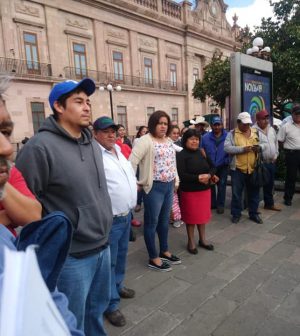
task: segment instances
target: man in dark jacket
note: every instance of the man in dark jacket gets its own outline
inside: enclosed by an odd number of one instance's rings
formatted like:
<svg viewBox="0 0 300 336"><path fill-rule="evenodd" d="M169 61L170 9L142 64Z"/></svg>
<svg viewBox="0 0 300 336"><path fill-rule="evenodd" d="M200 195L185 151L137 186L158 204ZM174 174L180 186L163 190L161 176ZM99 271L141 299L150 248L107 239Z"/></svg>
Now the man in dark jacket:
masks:
<svg viewBox="0 0 300 336"><path fill-rule="evenodd" d="M224 144L227 134L223 127L223 123L220 117L217 116L212 119L211 125L212 131L204 135L202 139L202 147L210 158L214 165L217 169L215 174L219 177L219 181L217 184L217 192L215 184L212 187L212 209L216 208L218 214L223 214L224 210L226 193L227 178L229 166L229 156L224 150Z"/></svg>
<svg viewBox="0 0 300 336"><path fill-rule="evenodd" d="M56 210L64 211L71 221L74 229L69 255L61 273L58 283L58 288L67 295L70 303L70 308L78 320L78 327L85 332L87 336L106 335L103 325L103 314L107 307L110 296L110 250L108 244L108 237L112 221L112 211L105 178L101 152L88 127L90 122L91 113L89 96L95 91L95 83L90 79L86 78L79 82L67 81L55 85L50 93L49 102L54 114L47 118L37 134L29 140L20 153L16 162L17 167L23 174L30 188L42 204L44 215Z"/></svg>

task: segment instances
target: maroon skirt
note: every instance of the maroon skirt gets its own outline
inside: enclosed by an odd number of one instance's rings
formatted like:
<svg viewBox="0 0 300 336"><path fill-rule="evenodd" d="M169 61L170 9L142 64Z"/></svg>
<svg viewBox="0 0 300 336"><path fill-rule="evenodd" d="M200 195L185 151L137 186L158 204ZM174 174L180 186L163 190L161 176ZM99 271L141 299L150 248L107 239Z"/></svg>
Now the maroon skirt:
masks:
<svg viewBox="0 0 300 336"><path fill-rule="evenodd" d="M203 191L187 192L181 191L180 196L180 204L182 220L187 224L194 224L198 225L202 224L206 224L210 221L211 217L211 191L212 190L208 189Z"/></svg>

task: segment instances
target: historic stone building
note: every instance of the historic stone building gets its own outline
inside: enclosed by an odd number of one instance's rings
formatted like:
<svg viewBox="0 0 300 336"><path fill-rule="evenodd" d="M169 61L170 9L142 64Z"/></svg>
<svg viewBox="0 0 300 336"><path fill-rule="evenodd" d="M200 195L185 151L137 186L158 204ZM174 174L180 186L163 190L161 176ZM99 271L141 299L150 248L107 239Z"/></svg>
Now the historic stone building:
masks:
<svg viewBox="0 0 300 336"><path fill-rule="evenodd" d="M19 142L26 136L32 136L46 116L51 113L47 99L51 88L56 82L66 79L80 79L86 76L92 77L96 82L98 87L111 83L115 88L119 84L123 90L112 92L112 102L115 121L126 124L130 134L135 134L137 126L146 124L149 116L155 109L162 109L168 112L173 120L178 120L179 124L189 118L210 112L210 102L202 103L193 99L192 92L194 81L202 76L203 68L210 60L215 52L228 56L237 45L234 29L228 23L225 16L227 5L221 0L198 0L194 10L188 0L178 4L170 0L36 0L29 1L14 0L0 0L0 73L11 73L14 79L6 97L8 107L15 123L14 141ZM92 105L93 119L105 114L111 113L109 92L98 90L92 97Z"/></svg>

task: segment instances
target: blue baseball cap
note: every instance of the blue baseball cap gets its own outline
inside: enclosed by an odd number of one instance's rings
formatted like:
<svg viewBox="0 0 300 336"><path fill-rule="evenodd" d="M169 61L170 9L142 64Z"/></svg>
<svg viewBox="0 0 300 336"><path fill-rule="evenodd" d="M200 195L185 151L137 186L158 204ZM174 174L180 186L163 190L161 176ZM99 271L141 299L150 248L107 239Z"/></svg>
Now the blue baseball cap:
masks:
<svg viewBox="0 0 300 336"><path fill-rule="evenodd" d="M61 96L70 92L78 88L80 88L89 96L94 93L96 88L95 84L93 80L89 78L84 78L79 82L72 80L67 80L63 82L56 84L52 89L49 96L49 102L52 109L53 109L54 102L58 100Z"/></svg>
<svg viewBox="0 0 300 336"><path fill-rule="evenodd" d="M112 119L106 116L104 116L95 120L95 122L93 124L93 129L96 130L103 130L108 128L111 127L115 129L117 129L117 126Z"/></svg>
<svg viewBox="0 0 300 336"><path fill-rule="evenodd" d="M214 117L213 116L211 124L213 125L218 124L222 124L223 123L221 118L218 116Z"/></svg>

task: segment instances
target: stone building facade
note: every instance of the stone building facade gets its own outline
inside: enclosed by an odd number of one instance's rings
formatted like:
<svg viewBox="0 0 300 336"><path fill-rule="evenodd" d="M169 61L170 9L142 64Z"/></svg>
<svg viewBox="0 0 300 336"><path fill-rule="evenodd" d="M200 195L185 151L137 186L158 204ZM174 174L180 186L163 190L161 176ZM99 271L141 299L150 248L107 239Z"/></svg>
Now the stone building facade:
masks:
<svg viewBox="0 0 300 336"><path fill-rule="evenodd" d="M181 125L184 120L210 112L210 102L202 103L192 98L193 82L202 76L204 67L216 52L228 57L237 44L234 31L227 21L225 16L227 5L221 0L198 0L194 9L189 1L184 1L180 4L167 0L34 0L30 1L14 0L0 0L0 73L8 73L15 76L6 97L7 106L15 123L14 141L19 142L25 137L31 137L47 115L51 114L47 99L52 86L65 78L78 80L86 76L93 77L98 87L111 84L115 87L120 84L122 91L112 91L112 101L114 117L117 122L124 123L131 135L135 134L137 126L146 124L149 116L154 110L161 109L166 111ZM109 92L98 90L92 97L92 114L94 119L111 113Z"/></svg>

